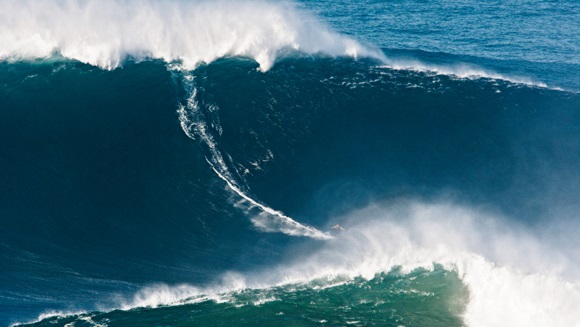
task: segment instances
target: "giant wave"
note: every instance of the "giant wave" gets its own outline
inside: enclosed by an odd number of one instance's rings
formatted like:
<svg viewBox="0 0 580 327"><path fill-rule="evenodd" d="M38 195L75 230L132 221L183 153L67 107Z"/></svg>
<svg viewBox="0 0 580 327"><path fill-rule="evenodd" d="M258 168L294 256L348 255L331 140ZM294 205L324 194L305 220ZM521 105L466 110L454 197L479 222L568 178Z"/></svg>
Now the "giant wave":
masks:
<svg viewBox="0 0 580 327"><path fill-rule="evenodd" d="M0 171L7 200L0 210L10 220L1 243L11 286L0 289L2 301L21 308L34 302L32 313L44 312L33 325L72 325L117 326L150 324L199 325L351 324L473 326L577 326L580 319L574 304L580 302L580 270L575 235L578 204L578 93L545 88L543 83L461 64L444 66L391 58L332 30L290 3L144 1L138 7L131 1L60 1L38 4L28 1L2 1L7 10L0 13L0 54L3 151L8 159ZM25 321L32 315L27 312L8 322ZM275 232L307 238L288 239Z"/></svg>

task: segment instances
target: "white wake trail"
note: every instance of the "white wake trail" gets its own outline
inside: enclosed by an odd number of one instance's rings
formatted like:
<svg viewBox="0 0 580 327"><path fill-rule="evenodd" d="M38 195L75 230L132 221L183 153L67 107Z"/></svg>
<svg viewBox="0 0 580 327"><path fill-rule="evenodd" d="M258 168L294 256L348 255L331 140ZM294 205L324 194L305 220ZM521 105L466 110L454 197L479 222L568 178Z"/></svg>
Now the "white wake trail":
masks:
<svg viewBox="0 0 580 327"><path fill-rule="evenodd" d="M303 225L297 222L280 212L258 202L250 197L224 176L208 161L217 175L226 182L230 189L254 207L260 208L261 213L251 218L254 226L263 231L270 232L280 232L294 236L306 236L318 239L333 239L331 235L322 232L312 227Z"/></svg>
<svg viewBox="0 0 580 327"><path fill-rule="evenodd" d="M196 101L197 91L194 84L194 77L186 72L174 72L175 75L183 74L182 80L189 95L186 105L180 105L178 112L181 126L186 135L192 139L200 139L209 149L210 157L205 159L219 178L223 180L231 191L239 197L245 203L247 207L243 208L245 213L249 216L254 226L258 229L265 232L279 232L293 236L302 236L325 240L332 239L332 236L313 227L304 225L296 221L277 210L271 208L254 199L243 191L228 167L214 137L209 129L208 122L213 129L221 133L221 127L216 118L212 121L203 113L197 100ZM252 209L258 209L258 214L252 213ZM210 110L216 112L218 109L214 106Z"/></svg>

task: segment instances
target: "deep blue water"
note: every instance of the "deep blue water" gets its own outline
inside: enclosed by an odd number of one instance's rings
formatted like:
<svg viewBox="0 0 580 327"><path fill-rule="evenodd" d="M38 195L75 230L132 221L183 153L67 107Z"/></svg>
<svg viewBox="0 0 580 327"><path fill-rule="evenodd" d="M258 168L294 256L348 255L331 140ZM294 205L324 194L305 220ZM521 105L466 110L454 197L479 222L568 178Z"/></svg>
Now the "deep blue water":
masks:
<svg viewBox="0 0 580 327"><path fill-rule="evenodd" d="M580 196L580 4L572 1L517 1L480 3L473 1L328 1L302 1L280 11L291 22L316 21L382 54L354 58L333 54L335 44L311 54L306 45L294 49L267 44L276 55L273 66L265 71L259 56L230 53L192 68L146 56L135 46L111 39L112 49L123 54L120 66L96 65L91 54L107 55L108 47L65 38L48 56L39 56L25 46L0 53L0 326L40 320L37 325L63 326L310 325L448 326L531 325L578 326L580 316L570 304L580 299L580 257L577 233ZM33 30L48 9L26 2L0 1L28 25L9 20L0 31L0 47L52 38L67 19L74 21L72 10L56 11L48 33ZM83 7L87 17L118 20L115 10L137 13L152 3L115 2ZM217 49L225 43L214 32L228 29L228 1L209 6L218 24L202 32ZM160 16L145 11L146 22L160 19L167 27L165 39L180 45L180 16L170 10ZM264 18L286 5L278 3L244 2L236 21L245 21L244 7ZM132 29L107 28L87 18L81 34L125 35ZM195 21L197 3L173 0L170 4ZM266 27L256 18L235 32L238 38ZM297 29L296 43L316 37L318 31ZM66 48L79 42L79 53ZM256 38L249 48L264 46Z"/></svg>

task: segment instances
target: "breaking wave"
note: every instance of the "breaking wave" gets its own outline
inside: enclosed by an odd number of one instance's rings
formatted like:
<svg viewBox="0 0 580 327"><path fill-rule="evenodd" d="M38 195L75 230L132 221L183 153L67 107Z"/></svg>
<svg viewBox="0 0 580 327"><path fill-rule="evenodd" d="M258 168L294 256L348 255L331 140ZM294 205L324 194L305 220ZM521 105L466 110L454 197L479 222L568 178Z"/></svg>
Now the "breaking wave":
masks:
<svg viewBox="0 0 580 327"><path fill-rule="evenodd" d="M0 148L3 158L0 168L1 215L9 228L0 228L1 263L8 271L0 277L0 316L13 308L28 308L7 323L43 314L32 324L38 326L185 324L276 325L289 322L303 325L472 326L580 326L580 273L577 229L579 93L551 89L537 79L501 73L461 61L443 52L432 56L432 61L390 56L397 50L377 49L336 32L291 2L245 1L32 1L0 0Z"/></svg>
<svg viewBox="0 0 580 327"><path fill-rule="evenodd" d="M568 281L560 275L575 263L547 246L531 231L519 228L504 218L450 203L423 203L415 201L404 201L394 205L375 205L337 218L345 228L336 238L324 244L314 252L298 249L289 254L288 263L276 267L250 273L227 272L212 285L202 287L184 284L173 286L162 284L148 286L129 298L121 301L116 305L138 322L140 314L149 309L174 307L180 319L193 319L180 316L203 305L215 306L223 313L221 306L246 307L257 315L265 315L262 322L276 321L275 317L268 318L266 314L271 310L264 304L291 301L309 301L311 306L317 307L317 293L325 299L331 299L345 292L347 297L362 297L356 301L373 304L380 311L381 301L391 301L394 294L416 295L421 302L433 297L452 313L451 317L461 318L469 326L495 326L499 325L528 326L579 326L580 316L575 305L580 299L580 285L577 281ZM47 324L90 319L98 325L114 319L105 313L65 314L53 314L52 318L40 317L42 323ZM324 306L318 308L321 319L332 322L356 321L359 308L353 303L349 303L351 313L340 317ZM443 291L434 286L442 272L451 272L444 283L450 288ZM392 283L375 295L372 289L383 283ZM402 314L399 322L412 321L416 318ZM452 286L454 277L462 282L466 288ZM421 310L433 310L432 304L425 303ZM357 295L351 287L367 290ZM358 316L363 321L369 322L370 316ZM311 295L302 299L302 291ZM456 324L452 319L442 322ZM389 321L384 315L382 322Z"/></svg>
<svg viewBox="0 0 580 327"><path fill-rule="evenodd" d="M130 1L113 0L97 1L53 1L47 2L2 0L0 18L0 58L7 59L48 58L56 54L107 69L118 67L129 57L139 60L151 58L163 59L168 62L179 62L189 70L202 63L209 63L224 56L242 56L254 59L264 71L272 66L279 52L285 50L296 50L309 54L323 53L334 56L368 56L383 57L379 51L370 50L351 39L334 32L290 3L274 3L263 1Z"/></svg>

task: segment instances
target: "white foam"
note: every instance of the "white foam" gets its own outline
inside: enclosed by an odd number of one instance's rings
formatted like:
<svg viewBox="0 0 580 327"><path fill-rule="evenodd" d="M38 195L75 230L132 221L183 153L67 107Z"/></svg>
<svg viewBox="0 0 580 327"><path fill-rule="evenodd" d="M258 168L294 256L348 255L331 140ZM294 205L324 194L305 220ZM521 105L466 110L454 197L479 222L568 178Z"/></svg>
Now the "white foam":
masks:
<svg viewBox="0 0 580 327"><path fill-rule="evenodd" d="M529 86L548 87L545 83L523 76L514 76L497 73L497 72L479 67L466 63L458 63L450 65L432 64L428 64L415 59L403 59L385 58L384 60L386 68L401 70L409 70L432 73L436 74L453 76L465 79L475 79L484 78L508 81L514 83L524 84ZM557 90L562 90L558 88L553 88Z"/></svg>
<svg viewBox="0 0 580 327"><path fill-rule="evenodd" d="M418 60L387 58L379 49L362 45L354 39L335 32L311 15L299 9L289 1L277 2L262 0L207 0L193 1L171 0L160 1L148 0L72 0L37 1L28 0L0 0L0 60L47 58L58 55L107 69L119 67L128 56L137 60L152 59L161 59L167 62L179 62L181 67L190 70L202 63L209 63L219 58L230 56L240 56L254 59L264 72L271 68L280 52L287 49L296 50L306 54L324 54L332 56L371 57L384 62L389 68L424 71L456 76L463 78L492 78L545 87L544 83L525 77L509 76L466 64L444 65L427 64Z"/></svg>
<svg viewBox="0 0 580 327"><path fill-rule="evenodd" d="M37 318L23 323L21 322L15 322L10 324L9 327L12 327L17 326L23 324L32 324L37 323L45 319L50 318L58 317L61 318L65 318L74 316L78 316L82 315L86 313L85 311L64 311L50 310L40 314Z"/></svg>
<svg viewBox="0 0 580 327"><path fill-rule="evenodd" d="M334 32L309 15L301 11L288 2L205 0L200 1L106 0L63 0L47 1L19 0L0 0L0 59L13 58L47 58L57 53L65 57L108 69L118 67L128 55L138 59L159 58L169 62L180 61L184 67L191 69L202 63L208 63L225 56L242 56L252 58L258 62L262 70L268 70L272 65L279 51L286 49L298 50L308 54L323 53L333 56L371 56L382 57L381 52L367 49L354 40Z"/></svg>
<svg viewBox="0 0 580 327"><path fill-rule="evenodd" d="M470 298L464 317L465 322L470 326L580 326L580 313L577 308L580 302L580 283L566 281L554 275L542 273L524 273L508 266L498 266L480 257L473 257L460 263L464 272L461 277L470 290ZM523 257L527 253L521 253Z"/></svg>

